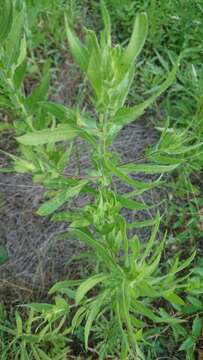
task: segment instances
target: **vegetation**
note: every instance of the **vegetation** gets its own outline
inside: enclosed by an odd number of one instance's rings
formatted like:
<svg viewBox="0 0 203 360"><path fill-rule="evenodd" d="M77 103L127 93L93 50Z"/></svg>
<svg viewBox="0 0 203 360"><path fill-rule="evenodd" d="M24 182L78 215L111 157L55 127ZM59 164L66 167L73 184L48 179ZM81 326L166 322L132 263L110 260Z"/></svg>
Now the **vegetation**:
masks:
<svg viewBox="0 0 203 360"><path fill-rule="evenodd" d="M168 358L193 360L202 356L201 344L203 328L202 314L203 308L203 269L201 237L202 231L202 190L200 177L203 159L202 123L203 107L202 66L201 62L202 46L201 28L203 7L201 1L167 1L101 1L99 7L103 25L94 24L94 18L99 19L97 2L63 1L28 1L2 0L0 18L0 99L2 118L0 129L5 136L10 130L16 141L16 148L10 153L0 151L10 159L10 166L0 168L0 172L14 172L32 174L33 183L40 184L45 190L45 199L37 212L38 216L50 217L50 221L68 223L62 238L75 240L85 244L85 250L77 255L81 262L83 270L81 276L62 279L53 285L49 292L49 301L19 305L14 311L7 311L2 302L0 312L0 359L38 360L93 359L149 360ZM154 125L160 134L159 142L146 149L145 160L136 162L124 162L121 154L112 149L114 142L124 128L144 115L148 117L148 107L152 111ZM81 98L77 97L73 108L52 100L54 91L52 77L57 71L64 51L69 51L83 77ZM89 167L81 174L79 159L75 173L68 170L78 137L86 144L89 152ZM160 203L147 204L141 200L144 193L150 191L156 187L162 189L168 194L164 213ZM150 209L154 209L154 217L146 217L144 221L129 222L123 210L127 209L135 214ZM88 22L95 26L95 31L85 27L80 32L83 12L90 13ZM88 200L84 206L72 207L73 202L85 194ZM8 255L5 248L0 247L0 265L6 262ZM142 228L149 228L149 237L147 242L139 235ZM126 192L121 192L115 182L115 178L126 185ZM28 91L25 84L31 79L38 85ZM139 174L154 175L153 179L140 180ZM74 351L74 343L80 344L82 351ZM191 33L188 29L192 22L195 31ZM87 106L81 106L85 100Z"/></svg>

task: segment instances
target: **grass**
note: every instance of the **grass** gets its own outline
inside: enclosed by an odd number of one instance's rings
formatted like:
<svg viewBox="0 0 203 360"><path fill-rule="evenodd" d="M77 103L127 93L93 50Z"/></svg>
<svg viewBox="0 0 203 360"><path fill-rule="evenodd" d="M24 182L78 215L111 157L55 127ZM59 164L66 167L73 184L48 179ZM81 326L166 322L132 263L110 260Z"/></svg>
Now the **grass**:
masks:
<svg viewBox="0 0 203 360"><path fill-rule="evenodd" d="M53 221L66 221L69 226L64 238L74 237L84 243L89 250L76 256L82 256L79 273L70 271L70 279L54 284L50 291L50 304L30 303L25 311L18 308L16 312L6 313L2 304L0 322L1 341L0 346L2 360L11 359L15 354L15 359L64 359L68 358L133 359L153 360L165 356L169 358L192 360L202 356L203 265L202 260L202 187L201 176L203 156L202 147L202 28L202 1L173 1L163 2L158 0L125 2L109 0L102 7L104 30L97 43L96 37L102 26L97 2L50 1L17 3L13 0L13 11L6 0L4 9L7 22L2 22L1 37L0 101L2 108L2 124L0 129L6 137L9 128L19 142L10 154L11 164L16 172L32 174L34 182L42 184L47 190L45 199L37 213L41 216L51 216ZM120 155L112 151L110 146L122 128L139 118L149 106L153 124L160 135L159 141L151 148L146 149L147 163L121 164ZM128 223L120 210L124 208L137 213L146 209L146 204L140 201L140 195L157 185L169 194L163 214L150 221L136 222L133 237L128 232ZM68 50L68 64L75 60L79 93L71 100L72 108L66 106L66 99L60 99L65 105L51 101L58 91L53 80L66 56ZM90 150L91 169L82 174L75 137L80 137L87 143ZM82 208L67 209L65 204L82 193L90 194L93 200ZM78 168L71 178L65 175L72 151L76 152ZM147 245L138 239L138 228L153 226ZM115 176L129 187L129 192L119 194L114 185ZM147 15L137 17L134 34L127 48L136 12L145 11L148 15L148 37L147 32ZM138 181L140 173L155 174L155 181L150 182ZM87 14L86 22L96 29L96 33L82 29L83 14ZM8 254L2 246L0 252L0 263L6 262ZM159 239L166 229L167 233L162 243ZM75 343L81 343L79 350L75 349ZM113 31L113 37L109 36L111 26ZM69 86L75 87L74 78ZM114 48L117 40L122 44ZM161 221L161 233L157 234ZM159 204L152 204L157 210ZM135 58L139 55L135 68ZM64 24L64 12L67 16Z"/></svg>

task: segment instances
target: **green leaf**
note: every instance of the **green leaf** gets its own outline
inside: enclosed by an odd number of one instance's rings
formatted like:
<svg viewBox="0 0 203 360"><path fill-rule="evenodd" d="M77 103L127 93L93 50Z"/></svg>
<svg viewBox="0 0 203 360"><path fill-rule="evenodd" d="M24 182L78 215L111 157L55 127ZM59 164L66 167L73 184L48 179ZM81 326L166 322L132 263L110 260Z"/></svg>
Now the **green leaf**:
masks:
<svg viewBox="0 0 203 360"><path fill-rule="evenodd" d="M118 271L118 267L114 261L114 259L108 254L108 250L105 247L105 246L100 243L95 239L91 236L82 230L80 229L75 229L69 232L74 235L76 238L77 239L83 242L89 246L94 250L95 250L95 253L111 270L116 268Z"/></svg>
<svg viewBox="0 0 203 360"><path fill-rule="evenodd" d="M181 265L176 269L175 273L182 271L184 269L189 266L192 261L194 260L196 254L196 250L189 258L184 261L182 261Z"/></svg>
<svg viewBox="0 0 203 360"><path fill-rule="evenodd" d="M132 210L144 210L148 209L148 206L145 204L131 199L124 197L126 196L121 195L117 195L117 199L124 208Z"/></svg>
<svg viewBox="0 0 203 360"><path fill-rule="evenodd" d="M186 338L187 334L187 332L183 326L177 323L176 324L172 324L171 327L172 327L175 340L177 342L180 336Z"/></svg>
<svg viewBox="0 0 203 360"><path fill-rule="evenodd" d="M143 338L143 329L138 329L140 330L136 331L135 336L135 340L137 341L141 341Z"/></svg>
<svg viewBox="0 0 203 360"><path fill-rule="evenodd" d="M91 50L90 51L90 57L87 70L87 76L92 85L97 96L97 98L100 98L101 96L102 79L101 72L101 64L102 60L101 57L101 53L97 39L95 33L87 29L86 34L86 41L88 41L89 46Z"/></svg>
<svg viewBox="0 0 203 360"><path fill-rule="evenodd" d="M149 107L156 99L158 97L174 82L176 74L177 71L179 66L180 59L179 57L176 63L171 71L168 75L167 79L159 86L159 90L148 99L146 100L142 103L133 107L129 108L124 107L118 110L113 118L112 118L109 131L111 136L115 136L120 130L123 126L127 125L138 118L144 113L145 109Z"/></svg>
<svg viewBox="0 0 203 360"><path fill-rule="evenodd" d="M186 351L192 349L193 349L193 348L195 345L195 343L192 337L188 337L182 344L179 349L179 351Z"/></svg>
<svg viewBox="0 0 203 360"><path fill-rule="evenodd" d="M11 329L8 327L0 324L0 330L7 333L13 335L11 336L16 336L16 330Z"/></svg>
<svg viewBox="0 0 203 360"><path fill-rule="evenodd" d="M27 67L27 63L26 60L20 64L15 70L15 71L13 79L14 84L16 89L18 89L21 85L23 81L26 71Z"/></svg>
<svg viewBox="0 0 203 360"><path fill-rule="evenodd" d="M42 360L39 356L38 352L37 351L37 347L35 345L31 344L30 344L34 358L36 360Z"/></svg>
<svg viewBox="0 0 203 360"><path fill-rule="evenodd" d="M4 246L0 245L0 265L4 264L7 260L8 258L8 254L6 248Z"/></svg>
<svg viewBox="0 0 203 360"><path fill-rule="evenodd" d="M71 287L80 285L82 280L66 280L64 281L58 282L54 285L53 285L49 291L50 296L51 295L57 292L64 294L62 293L65 293L66 294L68 289Z"/></svg>
<svg viewBox="0 0 203 360"><path fill-rule="evenodd" d="M43 349L37 348L38 353L40 357L40 360L53 360L42 350Z"/></svg>
<svg viewBox="0 0 203 360"><path fill-rule="evenodd" d="M17 327L17 332L18 336L22 336L23 328L23 326L22 319L20 315L16 310L15 314L15 318Z"/></svg>
<svg viewBox="0 0 203 360"><path fill-rule="evenodd" d="M46 312L52 310L53 306L52 304L44 303L32 303L24 305L24 307L34 310L34 311L42 313L42 312Z"/></svg>
<svg viewBox="0 0 203 360"><path fill-rule="evenodd" d="M13 20L13 2L10 0L1 0L0 3L0 10L1 8L0 15L0 43L3 43L6 39L11 29Z"/></svg>
<svg viewBox="0 0 203 360"><path fill-rule="evenodd" d="M29 360L29 356L27 351L23 346L22 344L21 346L21 356L20 360Z"/></svg>
<svg viewBox="0 0 203 360"><path fill-rule="evenodd" d="M202 319L197 315L195 319L193 320L192 331L192 337L193 335L196 339L197 338L201 335L202 329Z"/></svg>
<svg viewBox="0 0 203 360"><path fill-rule="evenodd" d="M136 59L143 47L147 36L148 28L148 23L147 14L145 13L142 13L138 14L135 20L135 21L131 38L129 43L127 47L124 52L122 59L122 63L129 65L130 65L135 62Z"/></svg>
<svg viewBox="0 0 203 360"><path fill-rule="evenodd" d="M46 99L48 95L49 86L50 82L50 71L49 69L50 65L48 61L45 65L44 75L42 79L41 83L36 86L29 97L26 100L26 105L31 113L37 112L36 111L36 107L39 108L39 104L38 103Z"/></svg>
<svg viewBox="0 0 203 360"><path fill-rule="evenodd" d="M110 172L111 173L115 175L123 181L132 187L136 189L136 194L133 195L136 195L141 194L147 190L151 189L156 186L160 184L158 181L146 183L145 182L141 182L137 180L131 178L124 173L119 167L114 165L110 160L105 159L105 165L106 167Z"/></svg>
<svg viewBox="0 0 203 360"><path fill-rule="evenodd" d="M156 174L163 173L167 172L172 171L178 167L179 165L178 163L173 165L159 165L149 164L145 163L147 164L125 164L119 167L123 172L128 173L139 173Z"/></svg>
<svg viewBox="0 0 203 360"><path fill-rule="evenodd" d="M99 312L101 307L102 306L106 296L108 295L108 291L104 291L104 292L96 297L96 300L93 301L91 305L91 309L86 322L85 327L84 333L85 341L85 347L87 351L88 346L88 342L90 330L91 330L92 324Z"/></svg>
<svg viewBox="0 0 203 360"><path fill-rule="evenodd" d="M78 38L74 33L69 25L67 17L65 17L65 24L66 32L70 48L72 54L76 62L80 67L83 71L87 71L89 60L89 54L87 48L82 44Z"/></svg>
<svg viewBox="0 0 203 360"><path fill-rule="evenodd" d="M146 245L146 248L142 257L142 262L146 259L148 255L149 255L155 240L155 238L157 234L159 228L160 222L160 215L158 212L155 219L155 224L153 230L152 230L150 238Z"/></svg>
<svg viewBox="0 0 203 360"><path fill-rule="evenodd" d="M32 132L26 134L16 138L18 142L24 145L28 145L33 146L48 144L55 143L61 141L70 140L77 136L79 131L75 128L69 125L60 125L55 128L51 129L45 129Z"/></svg>
<svg viewBox="0 0 203 360"><path fill-rule="evenodd" d="M203 308L203 304L201 300L200 300L196 297L191 296L187 296L187 299L190 303L191 304L198 309L202 309Z"/></svg>
<svg viewBox="0 0 203 360"><path fill-rule="evenodd" d="M184 320L171 316L162 308L161 309L160 307L159 312L161 316L160 321L158 322L162 322L167 323L172 325L175 324L179 323L184 322Z"/></svg>
<svg viewBox="0 0 203 360"><path fill-rule="evenodd" d="M84 297L88 291L92 289L94 287L99 283L101 282L105 282L109 277L109 275L102 273L98 274L97 274L89 278L82 283L77 290L76 295L76 305L78 305Z"/></svg>
<svg viewBox="0 0 203 360"><path fill-rule="evenodd" d="M111 20L106 6L104 2L105 1L101 1L101 11L104 24L105 30L105 32L106 42L108 46L111 46Z"/></svg>
<svg viewBox="0 0 203 360"><path fill-rule="evenodd" d="M166 300L173 304L180 305L185 305L185 303L182 298L173 292L174 291L169 290L165 292L164 291L163 295Z"/></svg>
<svg viewBox="0 0 203 360"><path fill-rule="evenodd" d="M126 360L127 358L127 356L129 352L129 344L127 334L126 335L123 331L122 338L122 343L121 347L120 360Z"/></svg>
<svg viewBox="0 0 203 360"><path fill-rule="evenodd" d="M25 14L23 9L20 10L22 11L15 11L14 13L11 30L10 31L6 40L5 47L5 51L8 56L7 65L7 66L11 66L14 65L14 69L18 65L19 53L20 55L21 48L20 43L21 45L21 39L23 24Z"/></svg>
<svg viewBox="0 0 203 360"><path fill-rule="evenodd" d="M137 313L145 316L154 322L158 322L156 321L160 320L158 316L155 314L154 313L150 308L140 302L136 301L133 301L134 309Z"/></svg>
<svg viewBox="0 0 203 360"><path fill-rule="evenodd" d="M155 219L150 219L148 220L135 222L129 223L127 224L127 228L130 229L137 228L141 228L145 227L152 226L155 224Z"/></svg>
<svg viewBox="0 0 203 360"><path fill-rule="evenodd" d="M131 338L131 340L135 340L132 338L134 337L133 330L130 313L130 302L129 289L128 285L125 280L121 282L120 287L121 291L120 295L117 300L119 302L120 312L127 326L128 332Z"/></svg>
<svg viewBox="0 0 203 360"><path fill-rule="evenodd" d="M25 60L27 54L27 50L26 41L25 35L24 35L21 40L20 43L20 47L19 54L16 64L15 63L16 68L20 66Z"/></svg>
<svg viewBox="0 0 203 360"><path fill-rule="evenodd" d="M64 122L68 121L72 123L74 120L74 123L76 119L76 115L75 112L71 109L61 104L56 103L47 101L40 101L39 104L41 108L48 112L56 118L62 122Z"/></svg>
<svg viewBox="0 0 203 360"><path fill-rule="evenodd" d="M30 343L35 344L39 342L39 337L34 335L22 334L22 340ZM29 360L29 358L27 359Z"/></svg>
<svg viewBox="0 0 203 360"><path fill-rule="evenodd" d="M160 295L150 284L143 280L144 281L139 282L139 284L137 286L139 290L140 296L143 297L158 298Z"/></svg>
<svg viewBox="0 0 203 360"><path fill-rule="evenodd" d="M37 214L41 216L51 215L49 214L51 214L66 202L76 196L78 196L83 187L87 184L88 181L87 180L83 180L79 182L79 184L73 187L72 187L65 191L62 191L56 196L50 200L46 202L38 209Z"/></svg>
<svg viewBox="0 0 203 360"><path fill-rule="evenodd" d="M194 267L191 271L192 273L201 276L199 277L203 277L203 267Z"/></svg>

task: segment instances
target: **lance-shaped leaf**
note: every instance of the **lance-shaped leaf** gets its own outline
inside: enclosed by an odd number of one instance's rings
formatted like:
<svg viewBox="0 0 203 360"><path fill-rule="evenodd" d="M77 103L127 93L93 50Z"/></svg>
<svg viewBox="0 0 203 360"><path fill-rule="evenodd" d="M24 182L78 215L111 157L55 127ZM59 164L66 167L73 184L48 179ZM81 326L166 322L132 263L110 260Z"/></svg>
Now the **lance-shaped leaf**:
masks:
<svg viewBox="0 0 203 360"><path fill-rule="evenodd" d="M56 103L48 101L40 101L39 104L41 108L42 109L48 112L56 118L62 122L72 122L76 121L76 115L75 111L61 104Z"/></svg>
<svg viewBox="0 0 203 360"><path fill-rule="evenodd" d="M111 22L109 14L106 6L104 2L105 1L101 1L101 12L104 24L105 31L104 29L105 39L106 41L108 46L111 46Z"/></svg>
<svg viewBox="0 0 203 360"><path fill-rule="evenodd" d="M82 283L77 290L76 295L76 304L78 305L84 297L88 291L89 291L99 283L104 282L109 278L109 275L102 273L98 274L97 274L89 278Z"/></svg>
<svg viewBox="0 0 203 360"><path fill-rule="evenodd" d="M111 270L116 268L118 270L119 268L112 257L109 255L108 251L103 244L102 244L96 240L89 234L88 234L84 231L80 229L74 229L74 230L70 232L77 239L83 242L89 246L94 250L95 250L96 255L100 258L102 262L106 264Z"/></svg>
<svg viewBox="0 0 203 360"><path fill-rule="evenodd" d="M144 253L142 257L141 262L144 262L147 257L149 254L152 248L158 231L160 223L160 215L161 214L157 213L155 221L155 224L153 230L152 230L150 238L146 245Z"/></svg>
<svg viewBox="0 0 203 360"><path fill-rule="evenodd" d="M149 227L154 225L155 223L155 219L148 219L150 220L140 221L129 223L127 224L127 228L129 229L138 228Z"/></svg>
<svg viewBox="0 0 203 360"><path fill-rule="evenodd" d="M20 88L21 85L24 79L25 73L26 75L27 64L26 57L25 59L15 70L15 72L13 78L13 82L16 89Z"/></svg>
<svg viewBox="0 0 203 360"><path fill-rule="evenodd" d="M117 166L113 164L110 160L105 159L105 165L108 170L111 174L116 176L121 179L121 180L135 189L135 192L130 193L134 196L140 194L141 194L146 191L155 187L156 186L160 185L160 181L151 182L147 183L148 182L143 182L133 179L127 175Z"/></svg>
<svg viewBox="0 0 203 360"><path fill-rule="evenodd" d="M65 24L66 32L70 48L72 54L74 59L83 71L86 71L88 66L89 60L89 54L87 48L82 44L78 38L74 33L71 28L68 22L68 20L65 16Z"/></svg>
<svg viewBox="0 0 203 360"><path fill-rule="evenodd" d="M123 172L128 173L139 173L156 174L163 173L167 172L172 171L178 167L179 165L178 163L173 165L165 165L147 164L134 164L128 163L130 164L125 164L119 167Z"/></svg>
<svg viewBox="0 0 203 360"><path fill-rule="evenodd" d="M163 297L172 304L181 305L185 305L185 303L183 299L171 290L168 290L163 293Z"/></svg>
<svg viewBox="0 0 203 360"><path fill-rule="evenodd" d="M11 29L13 20L13 2L10 0L1 0L0 3L0 10L1 8L0 15L0 43L3 43L6 39Z"/></svg>
<svg viewBox="0 0 203 360"><path fill-rule="evenodd" d="M48 60L47 62L44 66L44 74L41 83L36 86L29 97L26 100L26 105L29 111L32 113L36 111L36 107L39 107L39 104L37 104L41 101L46 100L48 93L50 81L50 64Z"/></svg>
<svg viewBox="0 0 203 360"><path fill-rule="evenodd" d="M20 43L20 47L19 54L16 64L16 68L20 66L25 60L27 53L27 47L25 35L24 35L21 40Z"/></svg>
<svg viewBox="0 0 203 360"><path fill-rule="evenodd" d="M47 201L38 209L37 214L43 216L50 215L66 202L74 197L78 196L83 187L87 184L88 181L86 180L82 180L76 186L72 187L65 191L61 191L58 195L51 199Z"/></svg>
<svg viewBox="0 0 203 360"><path fill-rule="evenodd" d="M24 11L23 9L20 11L15 10L13 18L12 25L12 26L7 37L5 44L5 52L7 56L7 66L11 66L15 65L16 66L19 61L18 62L20 51L22 51L20 43L21 43L21 39L23 26L24 16ZM22 44L24 48L24 46L26 44Z"/></svg>
<svg viewBox="0 0 203 360"><path fill-rule="evenodd" d="M114 136L119 132L122 127L134 121L141 116L144 112L156 99L158 97L174 82L176 74L179 64L180 59L179 57L176 63L165 81L159 86L159 90L148 99L143 102L140 104L133 107L124 107L118 110L115 115L112 119L109 125L109 135L113 137Z"/></svg>
<svg viewBox="0 0 203 360"><path fill-rule="evenodd" d="M109 290L106 290L96 297L96 300L93 301L91 305L91 309L86 322L85 327L85 333L84 331L85 337L85 347L87 350L88 346L88 343L89 335L92 325L93 321L95 320L98 315L106 297L109 295Z"/></svg>
<svg viewBox="0 0 203 360"><path fill-rule="evenodd" d="M86 45L88 49L90 54L88 66L87 71L87 76L92 85L97 96L99 98L101 94L102 79L101 74L102 63L101 54L101 49L100 49L96 35L93 31L87 30L86 31Z"/></svg>
<svg viewBox="0 0 203 360"><path fill-rule="evenodd" d="M117 195L117 200L120 202L121 206L127 209L136 210L145 210L149 207L146 204L130 199L122 195Z"/></svg>
<svg viewBox="0 0 203 360"><path fill-rule="evenodd" d="M160 320L160 318L152 311L150 307L148 307L141 302L135 301L133 301L134 310L139 314L141 314L148 318L154 322L156 323L156 322Z"/></svg>
<svg viewBox="0 0 203 360"><path fill-rule="evenodd" d="M24 145L36 146L41 145L55 143L61 141L73 139L74 137L78 135L78 130L75 128L71 126L67 125L61 125L57 127L52 129L45 129L37 131L31 132L16 138L18 142Z"/></svg>
<svg viewBox="0 0 203 360"><path fill-rule="evenodd" d="M127 47L124 52L122 59L123 64L130 65L133 63L141 51L144 45L147 36L148 28L148 23L147 14L145 13L141 13L139 14L138 14L135 20L135 21L131 38L129 43Z"/></svg>

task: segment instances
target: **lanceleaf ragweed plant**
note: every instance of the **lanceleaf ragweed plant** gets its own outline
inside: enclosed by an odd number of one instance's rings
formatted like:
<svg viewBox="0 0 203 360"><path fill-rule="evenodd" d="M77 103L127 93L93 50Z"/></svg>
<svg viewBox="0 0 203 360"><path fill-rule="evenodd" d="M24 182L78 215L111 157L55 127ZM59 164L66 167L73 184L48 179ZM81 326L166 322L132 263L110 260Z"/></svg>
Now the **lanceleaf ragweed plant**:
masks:
<svg viewBox="0 0 203 360"><path fill-rule="evenodd" d="M85 29L85 35L83 44L75 34L68 20L64 19L70 49L74 59L91 84L93 92L91 97L96 113L95 117L78 109L70 109L62 105L43 100L38 96L43 88L35 89L34 102L25 99L27 126L24 127L24 135L18 136L17 140L21 145L21 157L13 157L16 170L32 173L35 181L42 182L48 190L49 200L44 202L37 212L42 216L52 215L54 221L67 221L69 225L66 236L84 242L93 252L94 274L85 279L67 281L55 284L49 292L69 295L75 302L76 310L72 322L72 331L76 333L79 327L84 325L84 342L87 350L91 330L95 335L94 339L97 343L101 359L106 359L109 355L117 356L121 359L144 359L143 347L148 346L152 332L148 329L153 328L157 336L166 328L181 333L182 318L174 315L177 306L186 305L179 293L187 290L187 276L177 278L177 274L186 268L194 258L194 254L182 263L178 258L164 269L159 264L165 240L155 244L160 221L159 214L155 219L140 223L127 223L120 211L125 208L137 211L147 209L147 205L136 200L137 196L161 183L161 177L163 173L176 169L179 165L178 161L171 164L122 164L118 155L110 150L113 141L123 127L139 118L158 96L170 86L174 80L178 65L178 61L164 82L152 96L140 104L130 107L124 105L134 76L135 68L135 61L143 46L147 35L147 17L144 12L137 16L129 43L125 49L121 45L112 46L111 37L111 22L105 4L101 1L101 9L104 25L99 40L94 31ZM67 167L73 141L76 137L80 137L90 145L92 165L83 175L66 176L64 171ZM82 193L88 193L95 199L82 208L72 211L58 211L62 206ZM153 226L151 237L145 246L136 236L129 238L128 227ZM152 182L141 182L130 176L142 172L149 174L160 174L157 180ZM113 187L113 177L118 178L130 187L131 191L121 195ZM31 103L32 114L27 119L27 114Z"/></svg>

